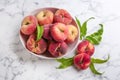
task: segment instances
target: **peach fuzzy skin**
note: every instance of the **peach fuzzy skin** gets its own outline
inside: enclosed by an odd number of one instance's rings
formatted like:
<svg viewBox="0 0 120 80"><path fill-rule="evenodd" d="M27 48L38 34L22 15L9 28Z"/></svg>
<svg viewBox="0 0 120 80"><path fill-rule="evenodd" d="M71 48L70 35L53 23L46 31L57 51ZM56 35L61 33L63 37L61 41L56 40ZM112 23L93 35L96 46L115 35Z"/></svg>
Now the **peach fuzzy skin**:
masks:
<svg viewBox="0 0 120 80"><path fill-rule="evenodd" d="M26 16L23 20L21 25L21 29L20 29L23 34L28 35L29 35L35 32L37 24L37 20L35 16L29 15L31 16Z"/></svg>
<svg viewBox="0 0 120 80"><path fill-rule="evenodd" d="M26 46L28 50L32 52L37 54L41 54L45 52L47 48L47 44L44 39L40 39L40 40L36 42L35 39L35 35L33 34L31 35L30 35L29 39L27 41Z"/></svg>
<svg viewBox="0 0 120 80"><path fill-rule="evenodd" d="M65 10L64 9L60 9L56 11L54 17L54 22L60 22L66 24L70 24L72 22L72 18L70 14Z"/></svg>
<svg viewBox="0 0 120 80"><path fill-rule="evenodd" d="M48 40L52 40L51 34L50 33L50 29L52 26L52 24L46 24L48 25L44 25L44 29L43 38L44 38Z"/></svg>
<svg viewBox="0 0 120 80"><path fill-rule="evenodd" d="M78 28L77 30L76 26L72 25L67 25L68 29L68 36L66 40L67 43L73 43L77 37L78 35Z"/></svg>
<svg viewBox="0 0 120 80"><path fill-rule="evenodd" d="M41 11L36 15L39 25L51 24L53 21L53 19L54 15L52 11L48 10L43 10Z"/></svg>
<svg viewBox="0 0 120 80"><path fill-rule="evenodd" d="M63 55L67 52L68 46L65 42L60 43L56 42L51 42L49 46L49 49L48 49L52 56L57 57L59 57Z"/></svg>
<svg viewBox="0 0 120 80"><path fill-rule="evenodd" d="M91 60L89 55L85 53L80 53L82 54L77 54L74 58L74 64L76 68L80 70L80 69L83 70L88 68L90 64Z"/></svg>
<svg viewBox="0 0 120 80"><path fill-rule="evenodd" d="M68 29L65 24L61 23L55 23L51 28L51 35L55 41L60 42L62 42L67 39L68 33Z"/></svg>
<svg viewBox="0 0 120 80"><path fill-rule="evenodd" d="M78 53L86 53L90 55L91 57L93 54L95 49L93 44L88 41L89 40L85 40L83 41L78 45L77 50Z"/></svg>

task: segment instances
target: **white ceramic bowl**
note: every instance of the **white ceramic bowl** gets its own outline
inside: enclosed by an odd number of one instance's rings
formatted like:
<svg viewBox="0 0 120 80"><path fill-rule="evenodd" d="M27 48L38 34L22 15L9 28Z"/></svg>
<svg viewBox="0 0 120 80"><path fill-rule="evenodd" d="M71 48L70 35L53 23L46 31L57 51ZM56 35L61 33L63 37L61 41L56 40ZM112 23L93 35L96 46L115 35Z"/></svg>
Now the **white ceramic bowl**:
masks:
<svg viewBox="0 0 120 80"><path fill-rule="evenodd" d="M79 27L78 27L77 23L75 22L75 19L73 18L72 23L74 25L77 27L78 30L78 35L77 38L75 40L72 44L68 45L68 49L67 52L65 54L59 57L53 57L48 55L45 55L45 53L41 54L40 55L36 54L28 50L26 47L26 45L25 45L27 41L27 39L28 37L25 36L25 35L24 35L19 31L19 36L21 42L23 46L28 52L36 56L41 58L44 58L44 59L56 59L56 58L61 58L64 57L66 55L70 54L72 51L76 49L76 47L79 41L79 35L80 35ZM42 11L42 10L47 9L47 10L51 10L54 13L56 12L56 10L58 10L59 8L52 8L52 7L49 7L49 8L40 8L40 9L37 9L31 12L30 14L28 14L28 15L36 15L38 12ZM21 25L20 28L21 28ZM73 17L73 16L71 15ZM27 15L26 15L27 16Z"/></svg>

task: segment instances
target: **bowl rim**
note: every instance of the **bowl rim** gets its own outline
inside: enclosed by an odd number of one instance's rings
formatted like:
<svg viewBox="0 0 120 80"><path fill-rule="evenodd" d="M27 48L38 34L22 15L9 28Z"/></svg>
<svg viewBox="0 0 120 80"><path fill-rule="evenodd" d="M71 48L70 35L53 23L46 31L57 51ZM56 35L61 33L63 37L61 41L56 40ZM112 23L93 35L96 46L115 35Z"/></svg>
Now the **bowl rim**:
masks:
<svg viewBox="0 0 120 80"><path fill-rule="evenodd" d="M21 24L20 26L19 33L19 37L20 41L25 49L26 51L35 56L43 59L57 59L62 58L66 56L75 50L78 44L80 36L80 30L77 23L76 24L75 18L76 17L74 17L70 14L75 23L78 30L78 37L77 35L75 46L73 46L72 51L71 49L69 53L68 50L64 55L57 57L48 57L43 55L39 55L32 52L27 49L21 34L20 28L21 30ZM28 15L35 15L36 12L41 10L48 9L56 9L57 10L61 8L53 7L45 7L43 8L39 8L34 10L23 17L23 18L27 16ZM62 7L61 9L63 9ZM65 10L66 10L66 9L65 8Z"/></svg>

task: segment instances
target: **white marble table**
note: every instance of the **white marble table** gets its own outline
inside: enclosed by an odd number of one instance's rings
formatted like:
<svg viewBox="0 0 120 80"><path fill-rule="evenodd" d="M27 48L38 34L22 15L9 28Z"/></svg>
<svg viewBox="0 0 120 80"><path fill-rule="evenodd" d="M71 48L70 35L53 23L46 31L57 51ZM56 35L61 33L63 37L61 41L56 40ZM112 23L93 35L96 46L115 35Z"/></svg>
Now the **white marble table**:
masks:
<svg viewBox="0 0 120 80"><path fill-rule="evenodd" d="M0 0L0 80L119 80L120 76L120 33L120 1L118 0ZM96 50L94 55L92 56L99 58L106 58L109 53L111 55L109 62L106 63L101 65L95 65L98 70L102 72L106 71L105 72L102 76L99 76L92 74L89 68L86 70L82 71L78 71L72 67L68 67L70 68L60 70L55 68L60 64L54 60L46 60L38 58L28 53L23 47L19 39L18 33L20 26L19 26L24 15L28 14L30 12L35 9L39 8L43 8L44 7L55 7L67 9L73 16L77 16L82 22L87 19L91 17L95 17L96 19L89 22L88 25L88 33L92 33L93 32L99 28L97 24L102 23L104 24L104 32L102 41L100 45L99 46L95 46ZM73 54L72 51L71 54Z"/></svg>

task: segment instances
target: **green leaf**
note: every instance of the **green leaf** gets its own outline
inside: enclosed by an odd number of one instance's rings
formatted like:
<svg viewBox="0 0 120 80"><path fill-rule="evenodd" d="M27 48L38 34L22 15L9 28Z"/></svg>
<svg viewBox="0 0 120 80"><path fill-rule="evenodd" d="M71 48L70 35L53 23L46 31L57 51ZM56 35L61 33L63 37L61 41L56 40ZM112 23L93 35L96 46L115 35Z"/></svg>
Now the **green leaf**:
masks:
<svg viewBox="0 0 120 80"><path fill-rule="evenodd" d="M88 36L87 35L85 39L90 41L92 43L96 45L97 45L101 42L102 38L103 30L103 25L101 24L99 24L101 27L99 30Z"/></svg>
<svg viewBox="0 0 120 80"><path fill-rule="evenodd" d="M44 29L43 26L39 26L38 24L37 29L37 37L36 41L39 41L41 38L43 34Z"/></svg>
<svg viewBox="0 0 120 80"><path fill-rule="evenodd" d="M82 32L82 35L83 37L86 36L87 30L87 22L92 19L94 19L94 17L92 17L90 18L84 22L81 28Z"/></svg>
<svg viewBox="0 0 120 80"><path fill-rule="evenodd" d="M79 19L76 17L75 18L79 27L81 28L81 24Z"/></svg>
<svg viewBox="0 0 120 80"><path fill-rule="evenodd" d="M93 63L91 62L90 66L89 67L92 72L93 73L99 75L100 75L104 74L96 70Z"/></svg>
<svg viewBox="0 0 120 80"><path fill-rule="evenodd" d="M92 19L94 19L94 17L92 17L87 20L81 25L80 20L76 17L75 16L76 20L76 21L80 29L80 38L82 41L82 38L86 36L87 32L87 22Z"/></svg>
<svg viewBox="0 0 120 80"><path fill-rule="evenodd" d="M102 60L104 59L99 59L91 58L92 63L96 63L101 64L107 62L110 58L109 54L108 57L109 58Z"/></svg>
<svg viewBox="0 0 120 80"><path fill-rule="evenodd" d="M76 20L76 21L80 29L80 38L82 41L82 32L80 20L76 17L75 16Z"/></svg>
<svg viewBox="0 0 120 80"><path fill-rule="evenodd" d="M99 43L100 42L91 36L87 36L86 39L87 40L91 42L93 44L94 44L98 45Z"/></svg>
<svg viewBox="0 0 120 80"><path fill-rule="evenodd" d="M57 61L61 63L59 67L57 68L59 69L63 69L68 67L72 65L73 65L73 57L71 58L66 58L56 59Z"/></svg>

